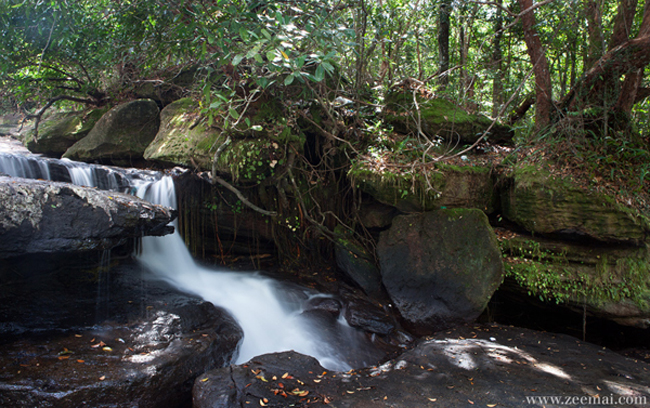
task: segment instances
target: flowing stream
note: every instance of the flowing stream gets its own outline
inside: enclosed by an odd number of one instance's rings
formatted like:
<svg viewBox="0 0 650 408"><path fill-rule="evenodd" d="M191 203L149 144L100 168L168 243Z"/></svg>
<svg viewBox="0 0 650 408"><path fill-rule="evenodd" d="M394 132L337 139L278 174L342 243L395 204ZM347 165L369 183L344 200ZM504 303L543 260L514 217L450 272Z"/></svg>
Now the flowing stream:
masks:
<svg viewBox="0 0 650 408"><path fill-rule="evenodd" d="M327 369L346 371L353 367L377 363L378 357L373 345L362 332L349 326L343 318L336 319L326 313L316 313L304 310L311 299L328 296L304 288L290 287L259 273L235 272L214 267L204 267L195 262L178 232L162 237L144 237L138 259L143 266L153 273L155 277L166 281L182 291L196 295L231 312L245 332L236 363L241 363L261 354L290 350L313 356ZM157 172L89 165L70 161L0 154L0 171L13 176L36 178L51 178L51 167L60 166L68 169L69 179L76 184L132 192L150 202L176 208L176 200L172 177ZM97 293L101 293L106 289L100 286Z"/></svg>

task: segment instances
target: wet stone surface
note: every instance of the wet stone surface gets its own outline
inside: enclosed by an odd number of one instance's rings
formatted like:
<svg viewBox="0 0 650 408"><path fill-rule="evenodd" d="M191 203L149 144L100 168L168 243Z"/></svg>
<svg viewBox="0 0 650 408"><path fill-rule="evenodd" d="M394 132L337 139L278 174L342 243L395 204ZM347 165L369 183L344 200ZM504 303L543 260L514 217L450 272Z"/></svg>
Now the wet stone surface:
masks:
<svg viewBox="0 0 650 408"><path fill-rule="evenodd" d="M112 268L110 277L99 276L100 282L85 285L72 279L64 280L60 275L73 271L50 270L42 272L49 276L49 285L33 286L14 277L11 283L15 290L2 292L0 347L0 406L7 407L186 407L190 406L190 390L195 377L205 371L230 364L242 335L241 329L227 312L197 298L175 292L163 282L150 280L142 276L139 265L129 264ZM22 307L27 301L13 302L21 311L11 314L12 294L21 298L28 295L36 304L29 308ZM70 301L70 296L65 294L67 286L71 289L78 301ZM56 317L50 323L45 322L47 315ZM94 291L81 290L94 285ZM53 278L59 274L59 283Z"/></svg>
<svg viewBox="0 0 650 408"><path fill-rule="evenodd" d="M548 407L561 405L543 397L575 398L574 406L586 407L615 405L618 401L626 401L626 406L647 406L650 402L650 364L626 358L609 350L570 337L525 329L495 325L466 325L422 339L417 346L382 365L343 373L325 370L313 358L290 352L270 354L257 357L245 364L211 371L197 378L192 392L195 408L212 408L237 406L298 407L398 407L402 408L439 407Z"/></svg>

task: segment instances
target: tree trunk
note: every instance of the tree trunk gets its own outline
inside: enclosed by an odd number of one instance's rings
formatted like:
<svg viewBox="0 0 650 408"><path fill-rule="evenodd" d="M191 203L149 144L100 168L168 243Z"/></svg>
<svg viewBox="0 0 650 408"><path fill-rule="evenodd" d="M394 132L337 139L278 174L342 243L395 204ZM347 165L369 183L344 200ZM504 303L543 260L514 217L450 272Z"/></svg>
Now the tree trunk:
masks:
<svg viewBox="0 0 650 408"><path fill-rule="evenodd" d="M637 0L620 0L616 15L614 19L614 25L608 48L609 51L629 40L632 26L637 6Z"/></svg>
<svg viewBox="0 0 650 408"><path fill-rule="evenodd" d="M443 0L439 7L439 29L438 34L439 66L439 83L442 89L445 88L449 81L447 72L450 64L449 49L450 24L451 4L451 0Z"/></svg>
<svg viewBox="0 0 650 408"><path fill-rule="evenodd" d="M603 106L603 90L606 89L608 83L617 82L623 75L630 76L630 81L637 81L632 74L644 69L646 65L650 64L650 7L646 6L643 21L637 37L616 47L601 57L568 94L562 100L559 106L573 110L581 109L589 105ZM615 95L613 100L620 101L619 95ZM621 102L621 106L628 106L629 104Z"/></svg>
<svg viewBox="0 0 650 408"><path fill-rule="evenodd" d="M503 89L502 54L501 41L503 34L503 12L501 7L497 7L494 29L495 33L493 45L492 62L492 67L494 74L492 92L492 116L497 117L501 108L501 104L503 103L503 96L502 98ZM497 0L497 5L502 6L502 0Z"/></svg>
<svg viewBox="0 0 650 408"><path fill-rule="evenodd" d="M588 36L587 53L584 63L585 67L591 67L602 55L605 49L605 44L602 27L602 14L598 0L590 0L586 2L585 8L585 12L587 23L587 32Z"/></svg>
<svg viewBox="0 0 650 408"><path fill-rule="evenodd" d="M544 49L538 35L536 28L536 24L534 12L523 13L526 10L533 7L533 0L519 0L519 3L523 14L521 18L524 32L524 37L527 47L527 51L533 65L535 80L536 104L536 111L535 124L537 129L540 130L546 127L550 124L551 114L553 105L552 100L552 87L549 68Z"/></svg>

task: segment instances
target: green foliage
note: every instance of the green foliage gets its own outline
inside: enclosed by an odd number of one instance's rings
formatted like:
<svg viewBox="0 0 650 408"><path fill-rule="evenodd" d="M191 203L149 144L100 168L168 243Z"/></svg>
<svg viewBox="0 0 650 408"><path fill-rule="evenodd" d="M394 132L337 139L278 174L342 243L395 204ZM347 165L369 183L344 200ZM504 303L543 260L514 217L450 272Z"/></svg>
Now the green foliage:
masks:
<svg viewBox="0 0 650 408"><path fill-rule="evenodd" d="M543 301L561 303L572 302L576 303L587 302L600 306L606 303L618 302L629 300L643 309L650 309L650 263L647 258L623 257L612 261L606 256L600 257L595 265L586 266L569 260L565 251L554 251L542 248L539 242L530 240L514 243L505 240L500 243L505 258L506 276L514 278L519 285L528 291L528 295L537 297Z"/></svg>

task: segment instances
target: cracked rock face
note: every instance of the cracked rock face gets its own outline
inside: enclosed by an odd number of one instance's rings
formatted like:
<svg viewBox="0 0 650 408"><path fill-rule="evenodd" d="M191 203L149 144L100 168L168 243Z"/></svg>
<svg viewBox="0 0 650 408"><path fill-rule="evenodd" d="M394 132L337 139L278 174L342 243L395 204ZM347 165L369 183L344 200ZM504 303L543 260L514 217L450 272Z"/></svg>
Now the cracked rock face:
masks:
<svg viewBox="0 0 650 408"><path fill-rule="evenodd" d="M61 183L6 177L0 177L0 259L29 253L82 251L108 249L125 242L126 238L150 235L158 236L171 233L173 228L166 225L175 218L175 212L167 208L149 203L130 195Z"/></svg>

